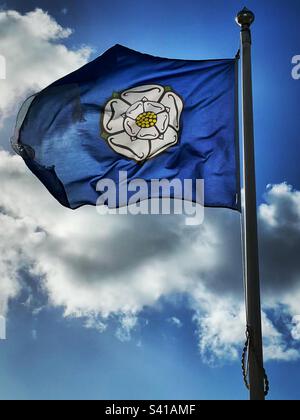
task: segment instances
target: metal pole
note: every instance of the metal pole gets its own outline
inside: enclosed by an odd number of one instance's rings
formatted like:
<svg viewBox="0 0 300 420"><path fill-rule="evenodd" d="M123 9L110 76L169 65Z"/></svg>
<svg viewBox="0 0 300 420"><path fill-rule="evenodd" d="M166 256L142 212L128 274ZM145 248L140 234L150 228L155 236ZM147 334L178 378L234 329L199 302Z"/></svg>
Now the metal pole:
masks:
<svg viewBox="0 0 300 420"><path fill-rule="evenodd" d="M251 61L251 35L250 26L254 22L255 18L254 14L245 7L236 17L236 21L241 27L242 61L242 65L243 129L244 179L245 202L244 205L244 222L245 266L246 300L247 316L247 322L250 334L249 359L250 400L264 400L264 383L261 316L260 288L258 247L257 224L256 183L255 174L254 139L253 116L252 80Z"/></svg>

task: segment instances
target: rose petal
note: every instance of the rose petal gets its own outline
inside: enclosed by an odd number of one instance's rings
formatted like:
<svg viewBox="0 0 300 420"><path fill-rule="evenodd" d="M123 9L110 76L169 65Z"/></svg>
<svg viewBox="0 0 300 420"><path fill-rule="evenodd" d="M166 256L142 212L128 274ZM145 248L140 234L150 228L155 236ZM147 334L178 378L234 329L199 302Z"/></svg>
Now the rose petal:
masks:
<svg viewBox="0 0 300 420"><path fill-rule="evenodd" d="M127 116L133 119L136 119L137 116L144 112L144 103L141 101L135 103L127 110L126 114Z"/></svg>
<svg viewBox="0 0 300 420"><path fill-rule="evenodd" d="M157 115L157 119L156 126L160 133L164 133L167 130L169 122L169 116L168 112L165 111Z"/></svg>
<svg viewBox="0 0 300 420"><path fill-rule="evenodd" d="M180 127L180 119L181 113L183 109L183 103L179 96L172 92L167 92L163 97L161 101L162 104L167 108L169 108L169 124L175 128L178 131Z"/></svg>
<svg viewBox="0 0 300 420"><path fill-rule="evenodd" d="M154 126L152 127L146 128L142 128L138 134L137 138L144 140L154 140L158 138L160 134L156 127Z"/></svg>
<svg viewBox="0 0 300 420"><path fill-rule="evenodd" d="M131 119L132 118L127 117L124 122L124 127L128 135L132 137L136 137L139 132L141 130L141 126L140 128L136 123L135 120Z"/></svg>
<svg viewBox="0 0 300 420"><path fill-rule="evenodd" d="M168 127L168 128L164 135L163 139L158 139L150 143L151 147L149 158L151 158L161 153L166 149L173 145L175 145L178 141L178 133L172 127Z"/></svg>
<svg viewBox="0 0 300 420"><path fill-rule="evenodd" d="M113 134L124 130L123 126L124 120L123 116L126 112L128 108L128 104L123 101L119 99L111 99L107 104L104 111L103 122L103 126L105 131L111 134Z"/></svg>
<svg viewBox="0 0 300 420"><path fill-rule="evenodd" d="M132 140L130 136L125 132L108 137L108 143L115 152L120 154L128 158L133 159L137 161L141 161L145 160L148 156L150 151L150 146L148 141L138 140Z"/></svg>
<svg viewBox="0 0 300 420"><path fill-rule="evenodd" d="M161 112L165 111L165 106L157 102L148 102L150 101L146 102L145 101L144 106L145 112L154 112L155 114L159 114Z"/></svg>
<svg viewBox="0 0 300 420"><path fill-rule="evenodd" d="M132 104L138 101L146 100L151 101L158 102L162 95L164 91L164 88L158 85L142 85L144 86L140 86L129 89L125 91L121 94L121 98L128 102L128 103Z"/></svg>

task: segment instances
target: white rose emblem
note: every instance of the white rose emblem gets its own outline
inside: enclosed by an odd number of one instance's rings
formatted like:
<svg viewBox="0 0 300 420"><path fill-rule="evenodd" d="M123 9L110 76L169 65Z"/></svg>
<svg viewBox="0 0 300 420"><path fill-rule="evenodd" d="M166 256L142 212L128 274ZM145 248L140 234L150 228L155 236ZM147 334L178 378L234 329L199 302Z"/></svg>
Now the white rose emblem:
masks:
<svg viewBox="0 0 300 420"><path fill-rule="evenodd" d="M133 88L114 95L105 105L102 121L102 131L101 135L108 143L111 148L116 152L126 157L139 162L149 159L161 153L178 142L180 126L180 118L183 108L183 102L181 98L168 87L163 87L159 85L146 85Z"/></svg>

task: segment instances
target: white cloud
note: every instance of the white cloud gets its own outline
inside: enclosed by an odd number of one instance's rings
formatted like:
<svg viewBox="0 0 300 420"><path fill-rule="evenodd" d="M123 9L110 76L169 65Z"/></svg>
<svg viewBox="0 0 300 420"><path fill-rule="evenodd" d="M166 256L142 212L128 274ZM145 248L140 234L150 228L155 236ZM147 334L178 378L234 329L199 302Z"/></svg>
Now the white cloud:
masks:
<svg viewBox="0 0 300 420"><path fill-rule="evenodd" d="M262 319L263 325L264 347L264 356L266 360L275 360L292 361L300 359L300 354L299 349L293 348L288 345L283 334L278 331L270 319L269 320L264 312Z"/></svg>
<svg viewBox="0 0 300 420"><path fill-rule="evenodd" d="M202 287L200 285L193 295L192 299L195 311L194 319L198 328L198 335L199 339L198 343L200 352L203 358L206 362L214 364L216 360L233 360L239 357L238 351L239 347L243 341L246 322L244 305L237 299L228 297L226 298L210 293Z"/></svg>
<svg viewBox="0 0 300 420"><path fill-rule="evenodd" d="M80 67L87 62L91 52L91 48L85 47L75 50L69 49L61 42L73 33L70 29L61 27L54 19L41 9L37 9L24 15L12 10L0 10L0 54L6 59L6 80L0 80L0 128L4 119L12 113L16 114L21 100L32 93L40 90L64 75Z"/></svg>
<svg viewBox="0 0 300 420"><path fill-rule="evenodd" d="M5 314L8 300L18 294L20 290L19 272L24 268L28 268L30 261L29 256L30 250L33 250L40 241L43 235L43 234L35 231L35 226L30 219L25 217L23 218L15 219L0 213L0 253L1 251L0 262L0 314Z"/></svg>
<svg viewBox="0 0 300 420"><path fill-rule="evenodd" d="M174 316L172 318L171 316L168 320L169 323L177 327L177 328L181 328L183 325L183 324L180 319Z"/></svg>
<svg viewBox="0 0 300 420"><path fill-rule="evenodd" d="M292 325L291 334L294 340L300 340L300 315L295 315L292 319Z"/></svg>
<svg viewBox="0 0 300 420"><path fill-rule="evenodd" d="M196 311L194 319L198 325L199 348L201 354L204 360L210 364L226 360L237 360L240 356L240 349L241 345L245 340L245 327L246 323L244 303L239 300L227 298L221 296L213 295L199 288L192 298L197 300L193 303ZM298 360L300 357L299 349L289 346L284 335L274 324L264 311L262 313L262 322L264 342L264 357L266 361L273 360L281 360L285 361Z"/></svg>
<svg viewBox="0 0 300 420"><path fill-rule="evenodd" d="M130 340L131 339L131 335L133 331L137 326L138 322L138 319L136 315L129 313L125 313L121 318L120 326L118 328L116 332L116 336L120 341L125 342Z"/></svg>
<svg viewBox="0 0 300 420"><path fill-rule="evenodd" d="M107 325L101 321L97 315L98 314L90 314L89 316L84 323L85 328L89 329L93 329L96 330L101 333L105 331L107 327Z"/></svg>

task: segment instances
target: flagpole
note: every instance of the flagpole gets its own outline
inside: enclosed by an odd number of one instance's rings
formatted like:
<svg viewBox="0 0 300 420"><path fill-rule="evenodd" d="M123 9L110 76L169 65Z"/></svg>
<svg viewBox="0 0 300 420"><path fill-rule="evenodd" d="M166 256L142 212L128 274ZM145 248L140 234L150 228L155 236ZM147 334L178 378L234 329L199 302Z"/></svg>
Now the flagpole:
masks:
<svg viewBox="0 0 300 420"><path fill-rule="evenodd" d="M241 27L242 71L243 133L244 175L244 190L245 194L244 213L244 230L245 264L246 304L247 314L247 324L250 336L249 353L249 373L250 395L250 400L264 400L264 382L263 359L261 315L259 267L257 224L257 214L256 191L254 147L253 108L252 85L251 54L251 34L250 27L255 19L254 14L245 7L236 17L236 21Z"/></svg>

